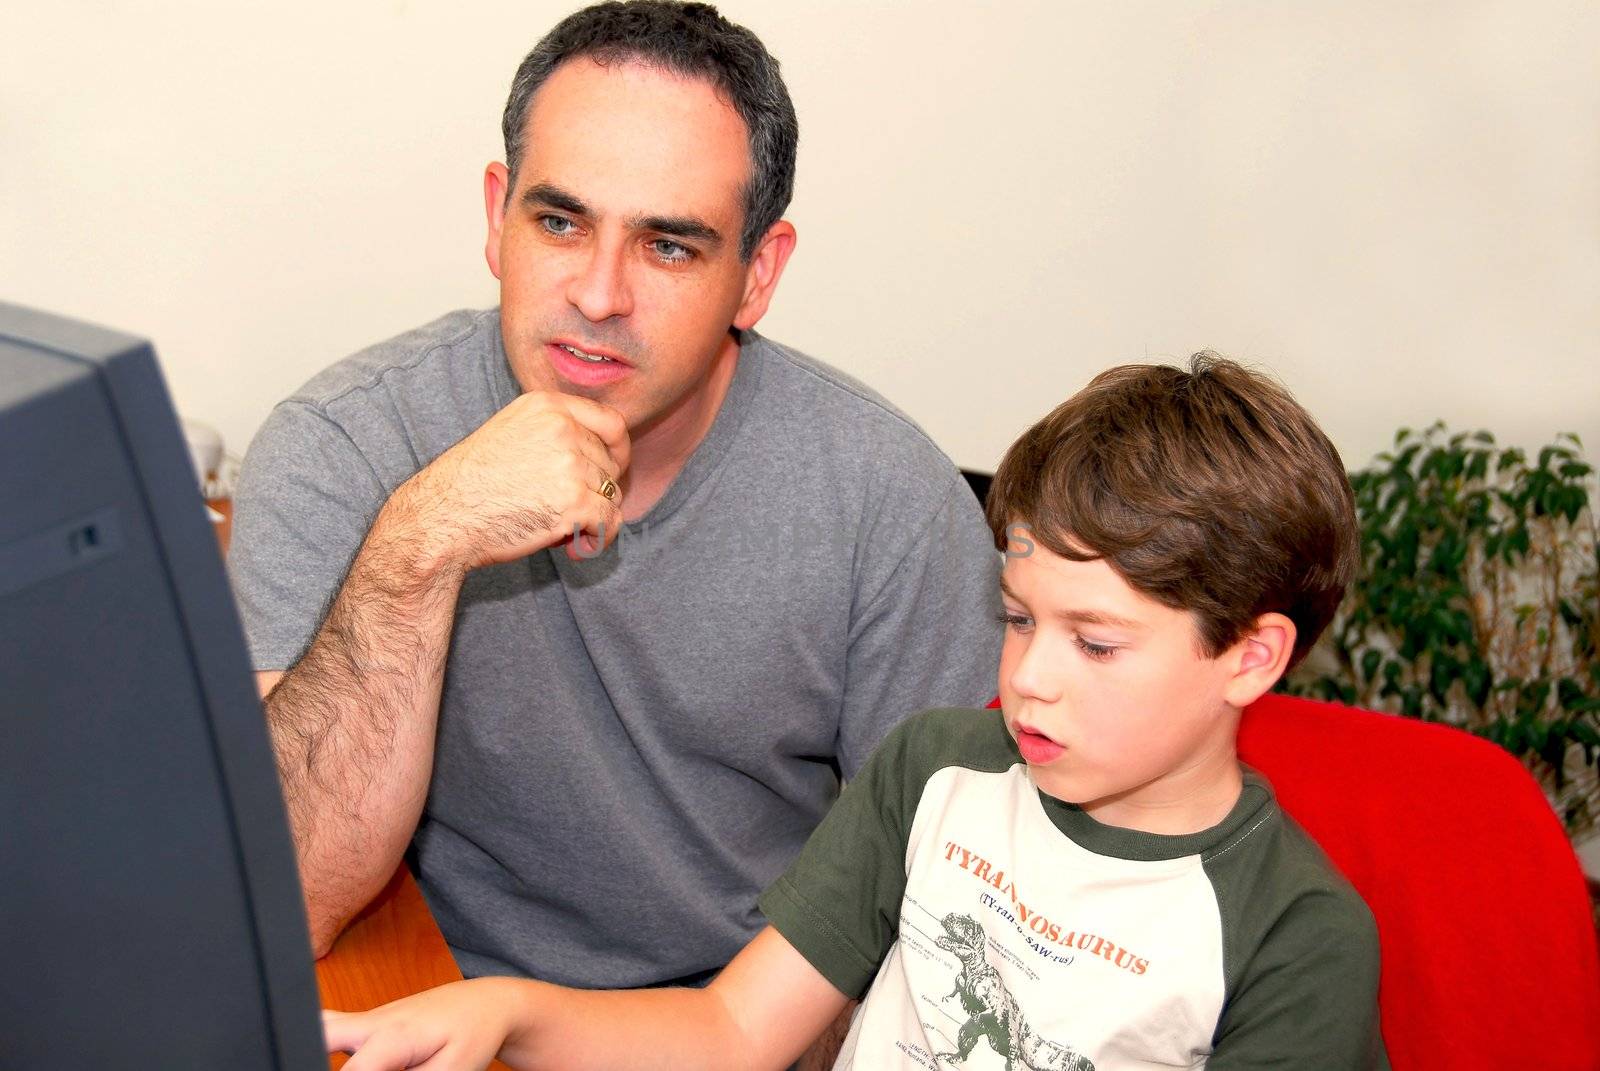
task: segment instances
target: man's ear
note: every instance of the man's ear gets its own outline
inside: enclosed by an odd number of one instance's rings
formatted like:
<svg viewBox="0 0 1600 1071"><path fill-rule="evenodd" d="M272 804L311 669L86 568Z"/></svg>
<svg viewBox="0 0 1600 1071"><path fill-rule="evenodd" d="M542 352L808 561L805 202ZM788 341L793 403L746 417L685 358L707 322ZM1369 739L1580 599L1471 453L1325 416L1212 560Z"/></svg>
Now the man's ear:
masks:
<svg viewBox="0 0 1600 1071"><path fill-rule="evenodd" d="M1230 705L1241 708L1253 702L1272 688L1286 670L1294 651L1297 634L1295 623L1281 613L1268 613L1257 618L1252 627L1227 653L1231 675L1225 685L1225 698Z"/></svg>
<svg viewBox="0 0 1600 1071"><path fill-rule="evenodd" d="M732 320L732 325L741 330L751 328L764 316L783 271L796 243L797 237L794 227L784 219L773 224L762 238L751 258L746 270L745 288L741 303Z"/></svg>
<svg viewBox="0 0 1600 1071"><path fill-rule="evenodd" d="M487 227L485 254L491 272L498 280L501 276L500 253L501 237L510 183L508 170L505 164L493 161L486 168L484 178L484 193Z"/></svg>

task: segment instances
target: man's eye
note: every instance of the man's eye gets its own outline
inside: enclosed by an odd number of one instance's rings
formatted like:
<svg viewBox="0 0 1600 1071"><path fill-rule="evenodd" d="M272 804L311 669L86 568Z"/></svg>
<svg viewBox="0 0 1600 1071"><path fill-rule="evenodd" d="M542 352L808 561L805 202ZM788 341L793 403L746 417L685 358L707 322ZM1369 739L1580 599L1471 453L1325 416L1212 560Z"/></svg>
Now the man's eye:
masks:
<svg viewBox="0 0 1600 1071"><path fill-rule="evenodd" d="M551 215L541 215L538 221L541 227L549 233L555 236L562 237L571 234L575 228L572 221L563 217Z"/></svg>
<svg viewBox="0 0 1600 1071"><path fill-rule="evenodd" d="M674 241L666 239L655 239L650 244L652 250L660 260L672 263L678 263L685 262L693 258L694 252L687 247Z"/></svg>

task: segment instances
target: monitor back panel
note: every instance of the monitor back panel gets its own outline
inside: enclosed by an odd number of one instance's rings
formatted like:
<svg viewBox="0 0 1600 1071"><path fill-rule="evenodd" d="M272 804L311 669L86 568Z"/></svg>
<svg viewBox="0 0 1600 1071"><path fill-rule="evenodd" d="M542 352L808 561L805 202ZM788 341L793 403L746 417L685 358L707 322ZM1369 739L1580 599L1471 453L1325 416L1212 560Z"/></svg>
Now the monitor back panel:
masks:
<svg viewBox="0 0 1600 1071"><path fill-rule="evenodd" d="M315 993L293 867L263 728L215 547L195 548L210 535L151 351L135 346L103 365L47 358L0 337L0 817L0 1068L104 1067L280 1069L321 1063L314 1023ZM127 412L116 377L132 377L135 396L155 385L157 416ZM176 544L167 529L185 508L195 513ZM238 677L219 689L207 676Z"/></svg>

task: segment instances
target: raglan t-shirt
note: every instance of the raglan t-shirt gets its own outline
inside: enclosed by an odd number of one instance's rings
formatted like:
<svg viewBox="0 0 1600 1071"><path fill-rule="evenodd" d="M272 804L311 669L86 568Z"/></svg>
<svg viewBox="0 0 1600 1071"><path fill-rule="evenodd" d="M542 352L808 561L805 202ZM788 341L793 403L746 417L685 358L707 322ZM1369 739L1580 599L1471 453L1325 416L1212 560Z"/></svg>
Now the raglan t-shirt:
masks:
<svg viewBox="0 0 1600 1071"><path fill-rule="evenodd" d="M1199 833L1169 837L1102 825L1082 810L1039 792L997 711L939 710L916 716L893 733L842 796L791 868L763 894L759 905L775 928L843 994L863 998L836 1068L1020 1068L1092 1071L1163 1067L1338 1069L1388 1067L1377 1028L1378 944L1372 914L1304 832L1280 810L1266 781L1247 768L1240 799L1221 823Z"/></svg>

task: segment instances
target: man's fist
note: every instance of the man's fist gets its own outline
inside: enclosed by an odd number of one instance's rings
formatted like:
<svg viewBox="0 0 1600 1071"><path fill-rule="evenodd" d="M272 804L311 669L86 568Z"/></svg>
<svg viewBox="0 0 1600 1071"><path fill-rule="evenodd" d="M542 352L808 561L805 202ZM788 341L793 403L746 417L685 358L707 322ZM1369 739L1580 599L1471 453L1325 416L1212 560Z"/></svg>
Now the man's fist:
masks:
<svg viewBox="0 0 1600 1071"><path fill-rule="evenodd" d="M628 465L630 446L625 420L617 410L585 398L551 392L533 392L522 395L410 479L396 494L399 517L429 545L444 544L443 556L466 569L514 560L550 546L579 541L567 554L592 556L616 538L621 524L622 493L618 485Z"/></svg>

